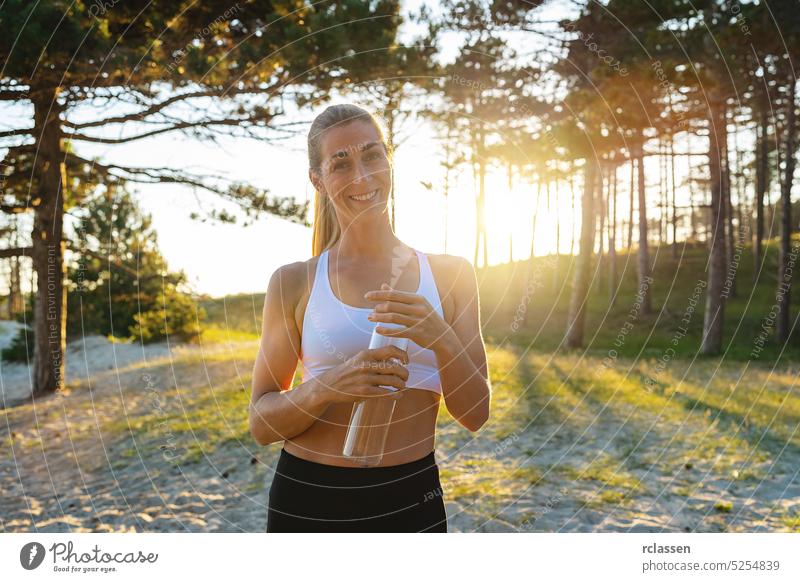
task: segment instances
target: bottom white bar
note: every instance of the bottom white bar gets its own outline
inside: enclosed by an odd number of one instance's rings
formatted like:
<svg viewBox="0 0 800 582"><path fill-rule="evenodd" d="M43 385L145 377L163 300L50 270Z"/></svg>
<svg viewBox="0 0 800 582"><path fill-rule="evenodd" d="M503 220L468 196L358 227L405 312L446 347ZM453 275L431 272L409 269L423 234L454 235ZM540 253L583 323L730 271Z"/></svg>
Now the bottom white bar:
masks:
<svg viewBox="0 0 800 582"><path fill-rule="evenodd" d="M798 561L800 536L793 534L555 534L531 533L481 534L100 534L0 534L0 572L3 580L95 579L112 580L164 580L174 576L196 575L205 580L255 575L264 580L388 580L434 580L433 576L459 580L651 580L800 580Z"/></svg>

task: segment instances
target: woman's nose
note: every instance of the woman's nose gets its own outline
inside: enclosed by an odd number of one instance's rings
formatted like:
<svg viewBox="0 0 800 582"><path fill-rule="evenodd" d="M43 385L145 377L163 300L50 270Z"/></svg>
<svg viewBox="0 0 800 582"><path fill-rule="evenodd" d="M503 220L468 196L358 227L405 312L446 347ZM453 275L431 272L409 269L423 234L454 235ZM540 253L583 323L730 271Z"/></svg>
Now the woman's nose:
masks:
<svg viewBox="0 0 800 582"><path fill-rule="evenodd" d="M362 163L359 161L354 163L354 169L355 175L354 173L353 183L360 184L364 179L368 177L368 173L366 169Z"/></svg>

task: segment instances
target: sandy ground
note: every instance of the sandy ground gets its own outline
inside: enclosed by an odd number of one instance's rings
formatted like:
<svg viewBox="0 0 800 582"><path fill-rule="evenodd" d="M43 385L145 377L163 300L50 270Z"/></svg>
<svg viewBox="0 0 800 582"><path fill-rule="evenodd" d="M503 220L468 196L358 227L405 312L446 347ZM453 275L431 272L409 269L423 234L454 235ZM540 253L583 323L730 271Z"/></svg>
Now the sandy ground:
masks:
<svg viewBox="0 0 800 582"><path fill-rule="evenodd" d="M794 445L763 447L761 441L727 452L716 422L699 414L679 427L667 423L654 412L619 403L611 411L591 399L568 404L568 415L545 414L547 394L522 406L516 399L510 376L494 379L496 409L490 422L475 435L443 418L437 433L436 455L440 468L450 532L549 532L792 531L800 502L800 453ZM155 405L169 413L192 414L185 395L201 392L215 394L215 388L230 382L247 392L252 361L240 355L255 344L216 344L212 346L112 345L102 338L87 338L86 342L71 347L68 372L75 380L66 393L4 411L0 426L0 531L263 531L266 523L266 501L280 446L258 447L249 437L233 438L191 462L176 462L157 444L165 437L155 427L127 431L123 425L153 411ZM4 390L22 392L27 382L26 367L3 367ZM535 358L530 365L541 367L535 381L542 383L541 370L552 371L555 367ZM188 444L204 444L205 435L190 433ZM229 418L216 430L227 431Z"/></svg>
<svg viewBox="0 0 800 582"><path fill-rule="evenodd" d="M197 349L196 346L171 345L167 342L144 345L136 343L113 343L103 336L91 335L69 343L65 360L66 380L68 384L89 380L92 376L110 370L126 367L139 362L169 357L178 357L182 354ZM32 387L31 366L23 363L0 363L0 403L11 406L25 399L30 395ZM7 347L23 325L16 321L0 321L0 349ZM30 361L34 360L32 351Z"/></svg>

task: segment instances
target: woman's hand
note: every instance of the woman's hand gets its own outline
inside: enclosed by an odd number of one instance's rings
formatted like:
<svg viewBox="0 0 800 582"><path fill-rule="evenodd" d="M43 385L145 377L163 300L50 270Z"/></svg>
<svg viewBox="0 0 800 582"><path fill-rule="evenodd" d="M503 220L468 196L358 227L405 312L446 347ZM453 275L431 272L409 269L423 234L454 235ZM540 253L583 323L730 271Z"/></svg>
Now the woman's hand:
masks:
<svg viewBox="0 0 800 582"><path fill-rule="evenodd" d="M434 309L425 297L412 293L394 290L384 282L380 290L371 291L365 294L365 298L372 301L382 301L367 318L371 321L404 325L405 328L394 329L383 326L378 326L378 332L384 336L407 338L423 348L429 349L437 353L451 341L454 331Z"/></svg>
<svg viewBox="0 0 800 582"><path fill-rule="evenodd" d="M389 397L397 400L402 397L409 375L407 368L403 364L408 364L408 353L396 346L389 345L379 348L362 350L341 364L321 374L317 379L317 386L324 394L325 400L331 403L347 403L375 397ZM396 391L389 390L381 386L392 386Z"/></svg>

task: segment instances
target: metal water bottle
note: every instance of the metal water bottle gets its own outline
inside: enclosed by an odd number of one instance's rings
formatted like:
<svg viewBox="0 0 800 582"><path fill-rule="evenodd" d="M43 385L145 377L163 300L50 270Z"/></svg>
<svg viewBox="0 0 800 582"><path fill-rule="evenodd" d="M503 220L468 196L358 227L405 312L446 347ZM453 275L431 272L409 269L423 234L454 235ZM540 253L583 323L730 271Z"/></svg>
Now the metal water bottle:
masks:
<svg viewBox="0 0 800 582"><path fill-rule="evenodd" d="M396 400L388 397L375 397L355 402L353 408L343 447L343 456L348 457L365 466L377 465L383 457L385 444ZM393 344L403 350L407 350L409 338L396 338L382 335L373 330L368 349L374 349ZM382 322L383 327L389 328L402 326ZM397 391L397 387L383 386L381 387L391 391Z"/></svg>

